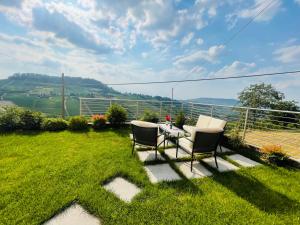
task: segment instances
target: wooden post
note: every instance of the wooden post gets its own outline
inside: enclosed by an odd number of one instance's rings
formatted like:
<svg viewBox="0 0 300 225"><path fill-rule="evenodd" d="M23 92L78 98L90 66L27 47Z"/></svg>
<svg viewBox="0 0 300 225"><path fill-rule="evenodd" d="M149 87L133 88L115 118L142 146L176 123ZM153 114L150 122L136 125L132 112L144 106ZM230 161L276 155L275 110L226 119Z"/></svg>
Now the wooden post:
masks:
<svg viewBox="0 0 300 225"><path fill-rule="evenodd" d="M61 93L62 97L61 112L61 116L64 120L65 116L65 88L64 77L64 73L62 73L61 82L62 82L62 86L61 89L62 87Z"/></svg>

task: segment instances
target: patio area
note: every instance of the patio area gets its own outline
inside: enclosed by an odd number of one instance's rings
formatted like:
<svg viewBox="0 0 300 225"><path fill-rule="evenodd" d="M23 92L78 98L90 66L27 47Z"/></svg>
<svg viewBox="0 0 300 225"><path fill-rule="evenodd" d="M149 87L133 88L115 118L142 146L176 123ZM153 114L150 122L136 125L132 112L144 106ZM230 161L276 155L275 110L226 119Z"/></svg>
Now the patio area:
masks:
<svg viewBox="0 0 300 225"><path fill-rule="evenodd" d="M159 160L155 160L148 149L138 149L133 156L131 150L130 130L126 128L118 129L109 128L103 131L75 132L66 131L57 133L43 132L37 132L5 134L0 137L1 156L0 191L1 195L0 224L67 224L68 215L72 217L79 215L77 222L84 218L87 224L229 224L298 224L300 212L299 171L266 165L228 150L218 155L219 169L215 168L214 162L210 157L199 158L194 162L193 173L190 172L189 156L180 150L177 161L174 156L174 146L170 145L165 150L159 149Z"/></svg>

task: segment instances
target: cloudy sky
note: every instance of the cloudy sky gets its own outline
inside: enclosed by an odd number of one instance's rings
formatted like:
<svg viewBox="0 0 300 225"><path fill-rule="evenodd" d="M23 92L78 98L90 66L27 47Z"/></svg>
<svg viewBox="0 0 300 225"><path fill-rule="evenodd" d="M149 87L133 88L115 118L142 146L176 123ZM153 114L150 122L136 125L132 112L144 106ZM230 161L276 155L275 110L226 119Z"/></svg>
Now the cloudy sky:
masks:
<svg viewBox="0 0 300 225"><path fill-rule="evenodd" d="M29 72L58 75L63 72L67 75L94 78L105 83L124 82L162 81L188 78L188 79L237 75L242 75L265 72L274 72L300 69L300 0L272 0L271 6L269 0L129 0L72 0L68 1L32 0L0 0L0 80L16 72ZM286 76L224 81L214 81L194 83L140 86L136 85L115 87L119 90L156 95L170 96L171 88L175 87L175 97L179 99L202 97L212 97L235 98L242 89L252 83L265 82L271 83L286 94L287 99L294 99L300 102L300 76ZM270 6L244 30L228 44L228 40L242 27L267 5Z"/></svg>

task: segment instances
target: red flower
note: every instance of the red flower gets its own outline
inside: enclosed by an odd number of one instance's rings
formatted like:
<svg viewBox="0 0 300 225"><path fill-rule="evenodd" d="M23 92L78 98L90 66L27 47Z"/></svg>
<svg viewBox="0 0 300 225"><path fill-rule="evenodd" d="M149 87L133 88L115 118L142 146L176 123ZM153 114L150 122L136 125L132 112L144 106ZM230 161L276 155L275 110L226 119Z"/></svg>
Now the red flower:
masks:
<svg viewBox="0 0 300 225"><path fill-rule="evenodd" d="M166 121L170 121L171 119L170 115L166 115L165 119L166 117Z"/></svg>

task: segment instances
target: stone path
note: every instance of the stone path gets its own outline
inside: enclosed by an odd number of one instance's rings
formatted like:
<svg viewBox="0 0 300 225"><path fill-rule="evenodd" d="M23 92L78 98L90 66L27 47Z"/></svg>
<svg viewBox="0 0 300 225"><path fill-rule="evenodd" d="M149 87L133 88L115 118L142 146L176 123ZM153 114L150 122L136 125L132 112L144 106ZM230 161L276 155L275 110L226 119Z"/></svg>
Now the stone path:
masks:
<svg viewBox="0 0 300 225"><path fill-rule="evenodd" d="M207 176L211 176L213 174L208 170L204 167L204 166L200 164L200 162L195 161L193 164L193 169L191 172L191 163L189 162L179 162L175 163L175 164L184 175L186 177L189 179L198 178L202 178Z"/></svg>
<svg viewBox="0 0 300 225"><path fill-rule="evenodd" d="M164 163L166 164L161 164L144 166L144 168L146 171L151 183L156 183L164 181L170 181L179 180L182 178L169 166L171 165Z"/></svg>
<svg viewBox="0 0 300 225"><path fill-rule="evenodd" d="M252 167L256 166L261 165L261 164L248 158L243 156L239 154L233 154L235 155L226 156L230 159L234 161L240 165L244 167Z"/></svg>
<svg viewBox="0 0 300 225"><path fill-rule="evenodd" d="M167 149L164 151L167 156L171 159L176 159L176 148L170 148L168 149ZM178 151L178 155L177 158L179 159L183 158L190 157L190 155L181 149L179 147Z"/></svg>
<svg viewBox="0 0 300 225"><path fill-rule="evenodd" d="M219 171L220 172L225 172L230 171L237 170L240 168L223 159L219 157L217 157L218 169L216 166L214 157L208 157L210 158L205 158L201 160L211 167Z"/></svg>
<svg viewBox="0 0 300 225"><path fill-rule="evenodd" d="M101 224L100 220L96 217L90 214L78 204L73 204L62 212L55 216L44 224L45 225L99 225Z"/></svg>
<svg viewBox="0 0 300 225"><path fill-rule="evenodd" d="M155 150L151 150L153 151L138 151L137 153L140 160L140 161L145 162L154 161L156 160L155 155ZM157 160L165 161L165 158L161 156L160 152L158 150L157 155Z"/></svg>
<svg viewBox="0 0 300 225"><path fill-rule="evenodd" d="M121 177L117 177L104 186L105 189L110 192L114 193L117 197L126 202L131 202L134 197L139 193L141 192L141 189L139 188L135 185Z"/></svg>

